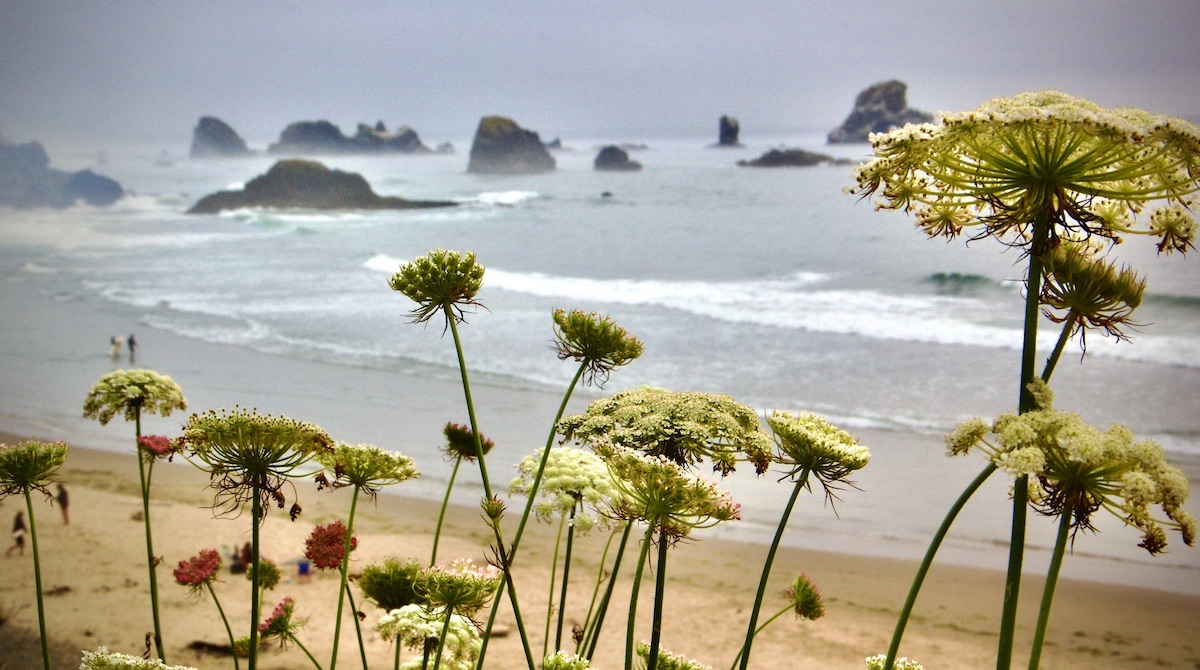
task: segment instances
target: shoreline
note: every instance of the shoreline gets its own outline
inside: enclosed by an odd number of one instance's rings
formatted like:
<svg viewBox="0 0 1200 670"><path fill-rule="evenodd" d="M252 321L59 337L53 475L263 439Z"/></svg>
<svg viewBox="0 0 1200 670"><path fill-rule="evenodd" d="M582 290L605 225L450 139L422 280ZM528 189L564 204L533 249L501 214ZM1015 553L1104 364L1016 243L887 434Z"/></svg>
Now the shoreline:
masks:
<svg viewBox="0 0 1200 670"><path fill-rule="evenodd" d="M48 624L57 648L106 646L122 653L141 654L143 632L149 629L144 545L140 542L139 500L134 455L72 446L60 477L71 492L71 525L63 525L51 504L35 503L45 585ZM771 659L788 658L815 668L859 668L865 656L885 651L916 564L908 560L856 556L784 547L776 559L764 613L778 610L779 596L799 570L809 575L824 594L827 616L812 622L783 618L755 640L753 667L776 667ZM1200 646L1190 641L1200 609L1200 596L1065 579L1059 583L1044 662L1047 667L1133 668L1179 667L1200 662ZM722 669L740 645L765 547L702 534L671 549L663 645ZM193 638L220 645L227 639L210 601L193 599L169 577L173 565L204 547L236 546L248 535L246 518L212 518L206 474L177 462L156 467L152 500L156 553L160 554L159 589L171 663L222 668L228 661L186 649ZM983 667L992 657L1004 575L996 571L935 563L910 622L901 653L933 667ZM296 484L305 513L293 524L283 514L269 515L264 524L264 551L284 568L285 582L265 599L268 606L287 594L296 597L299 615L310 618L300 637L319 658L328 656L337 581L332 574L318 574L306 583L296 578L294 565L311 525L345 517L349 494L317 492L310 481ZM425 562L438 503L400 493L361 507L354 525L360 548L353 556L359 568L388 556L410 556ZM36 660L36 611L32 603L32 569L27 550L26 559L6 558L0 590L11 621L0 629L0 654L14 668L18 642L32 638ZM539 650L554 526L534 522L515 571L534 648ZM490 535L473 506L453 505L439 556L485 560ZM603 532L581 540L568 609L568 622L580 616L593 586ZM597 668L619 668L627 590L617 594L596 662ZM236 631L249 601L241 577L225 575L217 588ZM1025 578L1017 644L1018 656L1029 642L1042 580ZM488 668L523 668L519 644L512 633L490 644ZM360 603L369 616L363 628L373 665L391 667L389 646L367 630L380 612ZM294 647L283 654L266 651L263 668L303 668L309 662ZM344 624L338 661L358 663L352 627ZM499 620L511 633L514 623L508 603L503 603ZM7 515L19 500L8 498L0 506ZM648 637L648 622L640 617L639 635ZM640 615L651 611L645 588ZM514 503L505 522L516 524Z"/></svg>

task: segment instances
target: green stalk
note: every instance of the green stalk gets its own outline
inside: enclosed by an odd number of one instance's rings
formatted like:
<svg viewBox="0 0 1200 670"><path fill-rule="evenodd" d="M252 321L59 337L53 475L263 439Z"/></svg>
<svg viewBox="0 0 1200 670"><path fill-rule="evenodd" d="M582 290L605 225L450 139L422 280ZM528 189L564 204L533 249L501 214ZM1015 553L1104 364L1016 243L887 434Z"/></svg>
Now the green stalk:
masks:
<svg viewBox="0 0 1200 670"><path fill-rule="evenodd" d="M433 542L430 566L435 565L438 548L445 515L449 504L451 494L462 459L461 455L456 458L439 514Z"/></svg>
<svg viewBox="0 0 1200 670"><path fill-rule="evenodd" d="M258 627L260 612L260 602L259 583L260 579L259 562L259 544L260 492L258 488L254 487L252 498L252 548L251 567L253 571L251 575L252 591L251 616L251 625L248 668L253 670L257 667L258 635Z"/></svg>
<svg viewBox="0 0 1200 670"><path fill-rule="evenodd" d="M914 578L905 602L900 613L893 635L883 670L892 670L906 626L925 578L932 565L935 556L955 519L970 498L998 468L990 459L987 465L962 493L948 512L932 540Z"/></svg>
<svg viewBox="0 0 1200 670"><path fill-rule="evenodd" d="M608 579L608 583L601 601L596 618L589 637L586 641L587 646L585 656L589 661L594 656L600 632L602 628L615 586L616 579L632 528L632 523L626 522L616 557Z"/></svg>
<svg viewBox="0 0 1200 670"><path fill-rule="evenodd" d="M792 605L788 605L772 616L754 631L753 636L758 634L781 616L793 608ZM735 670L743 656L747 648L744 644L739 651L732 664L730 670Z"/></svg>
<svg viewBox="0 0 1200 670"><path fill-rule="evenodd" d="M547 601L547 608L544 629L544 636L542 656L544 658L549 654L548 649L550 634L550 629L554 606L553 602L554 586L557 574L558 559L561 545L563 528L566 522L566 517L561 518L556 538L554 550L552 557L551 570L548 588Z"/></svg>
<svg viewBox="0 0 1200 670"><path fill-rule="evenodd" d="M471 429L473 434L477 459L486 500L493 500L492 488L487 471L485 457L482 447L481 437L471 394L467 368L456 323L453 318L449 318L448 323L453 337ZM501 561L501 568L505 576L503 583L507 583L510 602L513 608L518 631L529 669L536 670L536 665L533 659L512 578L509 559L506 555L505 543L498 519L491 523L497 543L496 550ZM484 636L476 667L482 668L487 646L488 636Z"/></svg>
<svg viewBox="0 0 1200 670"><path fill-rule="evenodd" d="M365 648L357 607L352 594L352 590L347 585L346 593L352 612L352 620L355 625L356 636L363 665L363 670L368 670Z"/></svg>
<svg viewBox="0 0 1200 670"><path fill-rule="evenodd" d="M560 593L556 635L555 640L555 652L559 651L561 647L562 632L564 623L564 614L567 594L574 533L574 520L577 506L581 503L577 501L570 511L570 519L568 525L566 550L564 558L564 562L561 591Z"/></svg>
<svg viewBox="0 0 1200 670"><path fill-rule="evenodd" d="M800 493L805 487L811 470L805 467L795 485L791 495L782 514L775 534L763 567L755 600L751 613L747 629L746 638L742 648L740 668L744 670L748 667L751 649L754 637L757 632L756 626L758 617L764 597L771 569L787 523Z"/></svg>
<svg viewBox="0 0 1200 670"><path fill-rule="evenodd" d="M231 650L235 665L235 670L239 670L240 664L235 649L235 640L230 626L228 620L210 581L207 586L221 617L229 638Z"/></svg>
<svg viewBox="0 0 1200 670"><path fill-rule="evenodd" d="M139 475L143 507L143 513L152 608L155 647L159 657L165 664L166 660L160 622L156 575L156 566L157 562L154 556L151 529L149 502L149 476L146 471L145 455L140 443L135 438L135 451L139 467ZM136 438L140 439L141 435L140 414L140 407L136 407L135 412L135 424ZM153 460L151 456L150 468L153 468Z"/></svg>
<svg viewBox="0 0 1200 670"><path fill-rule="evenodd" d="M654 607L652 617L652 630L646 670L656 670L657 666L661 640L661 631L663 611L663 604L665 589L665 575L667 552L669 545L665 530L661 530L659 536L659 544L658 549Z"/></svg>
<svg viewBox="0 0 1200 670"><path fill-rule="evenodd" d="M600 594L600 586L606 581L605 564L617 531L613 530L610 534L603 551L598 566L598 572L593 590L593 592L585 618L583 628L583 636L576 642L575 653L579 654L590 634L594 620L593 617L596 610L597 600Z"/></svg>
<svg viewBox="0 0 1200 670"><path fill-rule="evenodd" d="M1033 641L1029 665L1029 670L1035 670L1039 667L1040 659L1048 624L1053 597L1064 556L1071 523L1072 515L1067 511L1061 515L1055 544L1050 565L1048 570Z"/></svg>
<svg viewBox="0 0 1200 670"><path fill-rule="evenodd" d="M323 670L312 654L300 641L295 635L289 633L287 637L292 642L298 646L302 650L317 669L318 670Z"/></svg>
<svg viewBox="0 0 1200 670"><path fill-rule="evenodd" d="M393 670L399 670L400 660L400 656L402 644L398 634L395 639L395 645Z"/></svg>
<svg viewBox="0 0 1200 670"><path fill-rule="evenodd" d="M636 616L640 586L649 548L655 527L652 523L648 528L643 538L639 555L638 565L636 569L632 586L626 635L625 670L633 670L634 639Z"/></svg>
<svg viewBox="0 0 1200 670"><path fill-rule="evenodd" d="M1017 612L1024 551L1027 511L1028 475L1022 475L1014 481L1012 503L1013 508L1010 550L1001 620L997 658L997 670L1007 670L1011 667L1012 653L1015 637ZM1039 300L1043 270L1041 257L1030 252L1028 268L1018 412L1024 413L1035 408L1035 402L1027 387L1035 376L1037 334L1039 314ZM1051 213L1046 211L1034 222L1033 239L1035 246L1048 237Z"/></svg>
<svg viewBox="0 0 1200 670"><path fill-rule="evenodd" d="M1047 361L1041 375L1043 381L1048 382L1065 347L1066 342L1070 339L1070 335L1074 327L1078 320L1079 316L1075 310L1071 310L1064 324L1057 341L1055 347Z"/></svg>
<svg viewBox="0 0 1200 670"><path fill-rule="evenodd" d="M29 521L29 527L34 564L36 596L38 609L38 618L41 648L44 670L51 670L45 621L44 609L43 590L40 567L40 559L37 540L36 526L31 496L29 488L25 488L24 493Z"/></svg>
<svg viewBox="0 0 1200 670"><path fill-rule="evenodd" d="M447 604L446 611L446 620L440 635L438 646L435 657L433 666L434 670L439 670L440 666L440 662L443 652L446 639L452 616L452 607Z"/></svg>
<svg viewBox="0 0 1200 670"><path fill-rule="evenodd" d="M356 485L352 494L352 499L344 544L344 552L340 567L340 579L338 604L333 637L330 670L335 670L336 665L343 611L343 605L347 590L347 573L354 519L359 491Z"/></svg>

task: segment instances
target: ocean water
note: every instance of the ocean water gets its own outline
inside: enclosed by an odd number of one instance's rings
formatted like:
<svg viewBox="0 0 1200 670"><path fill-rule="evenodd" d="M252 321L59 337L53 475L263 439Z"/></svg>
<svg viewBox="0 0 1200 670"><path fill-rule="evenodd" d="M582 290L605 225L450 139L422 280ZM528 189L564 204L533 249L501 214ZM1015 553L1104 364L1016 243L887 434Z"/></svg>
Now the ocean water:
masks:
<svg viewBox="0 0 1200 670"><path fill-rule="evenodd" d="M453 156L326 157L325 164L364 175L380 195L457 201L455 209L336 213L247 210L199 217L183 213L202 195L243 183L268 169L274 158L190 161L185 146L119 146L106 149L106 163L93 168L120 181L132 194L112 207L26 212L0 209L0 245L8 275L45 293L83 297L135 314L138 329L337 365L451 380L458 377L453 348L436 327L407 324L410 302L385 283L402 262L439 247L475 252L487 269L479 309L462 329L471 374L503 389L562 389L575 369L550 351L552 309L573 308L605 312L645 343L645 354L592 396L645 384L676 390L723 392L759 410L809 410L823 414L845 429L914 435L929 448L893 460L910 481L878 483L888 493L913 496L946 474L940 436L968 416L992 416L1015 408L1022 322L1022 258L992 241L929 241L900 213L875 211L870 203L845 194L851 168L751 169L735 165L780 144L862 159L867 147L825 147L816 136L771 137L739 149L710 149L707 138L615 138L649 145L631 156L646 166L637 173L596 173L590 166L598 145L615 139L567 141L554 173L525 176L467 175L467 140ZM1200 260L1157 256L1150 240L1123 244L1121 257L1149 277L1147 296L1137 315L1143 325L1127 343L1089 335L1086 353L1073 344L1053 376L1059 405L1100 424L1126 422L1138 437L1157 439L1195 480L1200 447ZM895 524L853 512L854 492L846 492L836 549L917 556L944 508L926 510L911 524ZM1165 587L1197 591L1199 561L1184 555L1162 579ZM963 541L994 559L1005 524L996 522ZM1048 352L1058 331L1044 320L1040 345ZM964 486L980 463L954 469ZM743 483L748 509L765 502ZM891 509L883 497L865 509L880 515ZM1136 545L1136 536L1125 532L1119 542Z"/></svg>

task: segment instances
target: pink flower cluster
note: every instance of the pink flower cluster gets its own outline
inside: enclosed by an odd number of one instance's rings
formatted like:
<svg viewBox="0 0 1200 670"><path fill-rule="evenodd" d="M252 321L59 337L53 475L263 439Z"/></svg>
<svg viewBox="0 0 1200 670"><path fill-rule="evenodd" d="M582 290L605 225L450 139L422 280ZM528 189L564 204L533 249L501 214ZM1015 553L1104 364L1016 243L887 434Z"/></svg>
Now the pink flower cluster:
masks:
<svg viewBox="0 0 1200 670"><path fill-rule="evenodd" d="M347 530L342 521L338 520L324 526L316 526L305 543L305 556L318 568L326 569L335 568L340 569L345 552L345 545ZM358 544L356 538L350 537L350 549L354 550Z"/></svg>
<svg viewBox="0 0 1200 670"><path fill-rule="evenodd" d="M196 588L210 583L214 580L221 563L221 555L214 549L203 549L198 555L179 562L178 566L173 572L176 581L181 585Z"/></svg>
<svg viewBox="0 0 1200 670"><path fill-rule="evenodd" d="M141 447L154 457L160 458L172 455L176 450L174 443L170 438L160 435L146 435L138 438L138 442Z"/></svg>
<svg viewBox="0 0 1200 670"><path fill-rule="evenodd" d="M290 597L286 597L278 603L269 617L258 626L259 634L276 635L284 635L290 632L291 623L291 619L294 609L294 599Z"/></svg>

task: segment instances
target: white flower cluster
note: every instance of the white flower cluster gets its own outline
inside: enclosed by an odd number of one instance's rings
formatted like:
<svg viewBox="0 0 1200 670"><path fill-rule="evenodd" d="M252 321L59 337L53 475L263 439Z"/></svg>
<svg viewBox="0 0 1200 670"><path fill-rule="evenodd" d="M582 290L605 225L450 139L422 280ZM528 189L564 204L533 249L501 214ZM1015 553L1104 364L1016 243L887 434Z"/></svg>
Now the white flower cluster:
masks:
<svg viewBox="0 0 1200 670"><path fill-rule="evenodd" d="M538 496L545 499L537 503L534 509L539 519L550 520L557 516L567 516L576 505L580 506L575 515L574 524L576 532L586 535L596 523L595 517L587 513L583 502L594 509L608 506L617 492L614 482L602 460L592 452L569 447L556 447L549 451L538 489ZM523 458L517 466L520 473L510 484L510 494L528 494L532 485L545 450L540 449L534 453Z"/></svg>
<svg viewBox="0 0 1200 670"><path fill-rule="evenodd" d="M542 670L589 670L591 667L589 659L573 654L569 654L563 651L557 651L552 655L545 658L542 665Z"/></svg>
<svg viewBox="0 0 1200 670"><path fill-rule="evenodd" d="M84 650L79 670L197 670L189 666L176 666L168 665L159 659L148 659L109 651L106 647L101 646L94 652Z"/></svg>
<svg viewBox="0 0 1200 670"><path fill-rule="evenodd" d="M904 657L894 659L893 670L925 670L923 665ZM866 670L883 670L886 662L886 655L881 654L866 658Z"/></svg>
<svg viewBox="0 0 1200 670"><path fill-rule="evenodd" d="M656 667L660 670L712 670L711 666L706 665L694 659L690 659L683 655L672 653L660 647ZM643 641L637 644L635 650L639 660L641 669L647 668L650 647L647 642Z"/></svg>
<svg viewBox="0 0 1200 670"><path fill-rule="evenodd" d="M445 624L445 617L416 604L411 604L399 609L395 609L381 616L376 625L376 629L385 641L395 640L412 650L423 653L425 641L430 638L438 639ZM481 648L481 638L475 625L465 617L453 614L447 631L441 666L447 670L471 670ZM419 653L416 658L401 666L410 670L421 667L423 654Z"/></svg>

